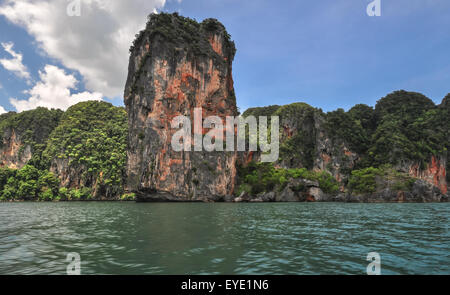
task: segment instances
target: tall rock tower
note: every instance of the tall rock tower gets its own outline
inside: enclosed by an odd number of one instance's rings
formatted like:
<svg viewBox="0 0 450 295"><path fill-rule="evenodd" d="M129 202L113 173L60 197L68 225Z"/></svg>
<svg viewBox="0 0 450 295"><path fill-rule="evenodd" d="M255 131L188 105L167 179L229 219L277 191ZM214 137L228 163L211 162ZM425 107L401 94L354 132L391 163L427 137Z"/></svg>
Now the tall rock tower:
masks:
<svg viewBox="0 0 450 295"><path fill-rule="evenodd" d="M127 189L136 193L138 198L143 201L218 201L233 193L236 173L235 166L236 152L176 152L171 148L172 135L179 130L171 128L172 119L180 115L189 116L193 122L194 108L203 108L203 116L218 116L224 119L228 116L237 116L237 111L232 74L232 64L236 49L224 26L215 19L208 19L200 23L176 14L150 14L146 29L140 32L130 50L129 72L124 97L129 119L129 139L127 171L128 176ZM203 129L203 134L208 131Z"/></svg>

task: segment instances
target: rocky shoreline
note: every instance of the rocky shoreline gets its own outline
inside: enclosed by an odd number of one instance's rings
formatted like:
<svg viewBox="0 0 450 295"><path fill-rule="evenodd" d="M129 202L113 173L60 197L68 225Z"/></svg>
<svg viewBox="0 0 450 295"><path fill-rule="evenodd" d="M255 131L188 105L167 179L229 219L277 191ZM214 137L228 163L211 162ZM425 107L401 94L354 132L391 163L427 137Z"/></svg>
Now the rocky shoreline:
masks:
<svg viewBox="0 0 450 295"><path fill-rule="evenodd" d="M442 194L439 189L422 180L418 180L413 186L412 191L397 191L387 188L377 192L368 194L352 194L347 192L343 192L336 194L329 194L325 193L319 188L317 184L308 180L303 180L308 186L307 192L299 192L294 188L299 182L290 183L283 191L278 191L266 192L255 195L243 192L238 196L215 196L202 200L197 199L193 200L188 200L184 198L178 198L168 193L159 192L144 194L142 192L137 194L135 198L124 199L118 198L113 199L109 198L104 198L85 200L54 200L50 202L127 202L150 203L233 203L267 203L276 202L280 203L293 202L341 203L447 203L450 199L450 194ZM0 203L47 202L47 201L7 200L9 201L0 201Z"/></svg>
<svg viewBox="0 0 450 295"><path fill-rule="evenodd" d="M238 196L213 197L202 200L188 200L174 197L168 193L138 194L135 199L139 202L215 202L238 203L256 203L279 202L333 202L356 203L443 203L448 202L450 198L449 194L442 194L438 188L422 180L417 180L410 191L398 191L388 188L369 194L353 194L346 192L342 192L335 194L328 194L323 192L319 187L317 182L306 180L297 180L289 183L282 191L265 192L255 195L243 192ZM300 192L297 188L300 186L305 186L306 190Z"/></svg>

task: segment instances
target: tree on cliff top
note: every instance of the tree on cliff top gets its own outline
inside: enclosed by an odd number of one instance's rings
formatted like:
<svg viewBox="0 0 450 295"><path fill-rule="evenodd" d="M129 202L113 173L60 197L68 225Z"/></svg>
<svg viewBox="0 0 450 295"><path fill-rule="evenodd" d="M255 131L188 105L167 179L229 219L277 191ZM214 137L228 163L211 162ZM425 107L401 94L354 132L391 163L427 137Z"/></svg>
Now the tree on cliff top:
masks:
<svg viewBox="0 0 450 295"><path fill-rule="evenodd" d="M14 130L16 134L22 138L24 142L39 144L45 143L49 135L58 124L63 112L62 110L49 109L42 107L35 108L36 109L19 113L11 112L4 114L0 116L0 135L2 135L7 129Z"/></svg>
<svg viewBox="0 0 450 295"><path fill-rule="evenodd" d="M406 160L420 163L423 169L430 160L433 155L437 156L443 154L446 148L445 128L442 124L447 121L443 113L430 99L419 93L402 91L394 92L381 99L377 104L375 108L375 114L377 127L372 139L372 143L369 152L373 165L378 166L387 163L396 165Z"/></svg>
<svg viewBox="0 0 450 295"><path fill-rule="evenodd" d="M182 16L176 13L153 13L149 15L145 30L140 31L136 36L130 49L130 53L134 52L135 48L142 46L143 42L149 42L157 35L163 38L165 43L194 52L194 55L204 55L213 56L217 54L211 47L208 40L205 38L208 33L216 33L224 36L226 47L224 50L230 50L230 56L234 56L236 50L235 45L225 27L217 19L209 18L200 23L193 19Z"/></svg>
<svg viewBox="0 0 450 295"><path fill-rule="evenodd" d="M19 153L22 153L27 146L31 146L32 158L29 163L39 169L46 169L45 164L42 159L42 153L45 148L48 139L51 133L57 126L64 111L53 109L50 110L41 106L36 109L19 113L11 112L0 116L0 148L3 143L3 137L9 135L13 132L23 144L20 148Z"/></svg>

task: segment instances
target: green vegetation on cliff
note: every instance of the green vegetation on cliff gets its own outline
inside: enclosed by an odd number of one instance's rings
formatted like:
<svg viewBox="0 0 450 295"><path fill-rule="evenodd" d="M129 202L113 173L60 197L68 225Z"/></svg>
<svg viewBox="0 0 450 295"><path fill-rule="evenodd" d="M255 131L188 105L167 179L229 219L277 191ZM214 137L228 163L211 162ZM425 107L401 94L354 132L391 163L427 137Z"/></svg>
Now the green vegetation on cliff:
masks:
<svg viewBox="0 0 450 295"><path fill-rule="evenodd" d="M46 201L53 200L58 196L59 188L59 179L51 172L43 170L39 170L35 167L31 165L27 165L19 170L15 170L7 168L0 168L0 200L4 201L11 200L41 200Z"/></svg>
<svg viewBox="0 0 450 295"><path fill-rule="evenodd" d="M368 157L373 165L378 166L386 163L395 165L405 160L415 161L421 164L422 168L430 161L432 155L438 156L444 154L449 143L445 134L447 129L442 124L448 120L441 109L435 105L432 101L421 94L412 92L400 91L396 91L381 99L377 104L375 108L376 128L371 140L371 146L368 153Z"/></svg>
<svg viewBox="0 0 450 295"><path fill-rule="evenodd" d="M0 200L86 200L104 197L109 198L117 198L122 195L125 177L127 122L125 109L104 102L88 101L73 106L65 112L39 108L35 110L18 114L10 113L2 116L0 127L4 130L11 128L18 134L22 136L24 144L33 144L33 158L27 165L18 170L0 168ZM70 176L70 184L62 185L60 178L64 175ZM51 172L56 170L60 175L56 175Z"/></svg>
<svg viewBox="0 0 450 295"><path fill-rule="evenodd" d="M396 91L381 99L374 108L364 105L357 105L347 112L341 109L327 113L303 103L297 103L285 106L274 106L248 109L243 116L280 116L280 127L281 141L279 162L274 164L250 162L246 167L238 167L238 180L236 194L246 191L252 194L281 190L293 179L300 178L316 182L325 193L336 193L342 185L350 192L356 194L369 194L383 188L408 191L416 179L394 169L405 162L420 164L424 169L433 155L444 160L449 157L450 141L450 94L438 106L421 94L402 91ZM27 146L31 146L32 158L21 169L0 168L0 200L86 200L103 198L128 200L133 199L134 195L124 194L126 156L127 118L125 109L103 102L90 101L74 105L65 112L40 108L20 113L8 113L0 116L1 143L6 145L13 135L21 143L19 153ZM323 151L318 148L322 141L332 140L335 151L343 143L358 155L352 168L341 167L339 178L333 176L325 170L321 172L312 171ZM450 161L446 161L447 172L450 168ZM347 157L338 151L337 157Z"/></svg>
<svg viewBox="0 0 450 295"><path fill-rule="evenodd" d="M36 108L36 109L19 113L10 112L0 116L0 136L1 138L7 129L13 129L16 133L21 135L23 143L24 142L32 145L45 143L46 140L50 134L59 123L59 121L63 113L61 110L49 109L41 107Z"/></svg>
<svg viewBox="0 0 450 295"><path fill-rule="evenodd" d="M17 170L6 168L0 168L0 201L22 200L23 201L51 201L88 200L92 199L91 189L84 187L79 189L77 188L69 189L60 186L60 179L54 174L47 170L40 170L31 165L26 165L22 168Z"/></svg>
<svg viewBox="0 0 450 295"><path fill-rule="evenodd" d="M304 167L308 169L312 169L314 164L315 152L314 150L316 133L315 122L317 113L320 111L304 103L293 103L293 104L282 106L273 114L280 117L282 137L282 141L280 145L280 159L288 163L290 167ZM302 126L302 128L297 128L296 132L285 127L287 126ZM303 159L300 163L299 159Z"/></svg>
<svg viewBox="0 0 450 295"><path fill-rule="evenodd" d="M385 165L380 168L375 168L371 167L359 170L353 170L350 177L348 185L349 189L354 193L358 194L373 193L377 191L377 186L381 186L383 189L388 188L395 190L406 191L410 190L412 186L416 180L406 174L395 171L390 165Z"/></svg>
<svg viewBox="0 0 450 295"><path fill-rule="evenodd" d="M317 169L322 162L327 170L332 172L347 189L356 193L371 193L378 189L377 183L382 183L387 187L402 190L408 190L412 181L401 172L396 172L396 168L404 172L412 165L418 164L421 170L426 169L433 156L446 162L448 172L450 167L450 126L450 93L438 107L429 99L420 93L401 91L393 92L380 100L374 108L361 104L355 106L348 111L341 109L327 113L303 103L296 103L284 106L274 106L248 109L243 116L280 116L280 132L281 136L280 159L275 165L288 168L298 168ZM280 185L284 179L277 175L287 176L279 171L275 173L256 173L254 169L241 170L240 178L244 188L254 192L268 191L274 183ZM446 173L447 181L450 181L450 172ZM349 160L352 155L353 160Z"/></svg>
<svg viewBox="0 0 450 295"><path fill-rule="evenodd" d="M337 111L329 112L326 116L326 127L332 139L336 141L341 140L348 143L350 150L354 151L358 153L365 153L370 145L370 131L365 129L364 128L361 121L357 119L356 114L350 112L346 112L342 109L335 110Z"/></svg>
<svg viewBox="0 0 450 295"><path fill-rule="evenodd" d="M254 195L275 190L282 191L290 180L300 178L318 182L320 188L327 193L336 193L339 188L337 181L327 172L315 172L305 168L289 169L276 168L270 163L257 163L252 161L244 167L239 167L238 172L239 180L240 180L238 189L236 192L237 196L244 191Z"/></svg>
<svg viewBox="0 0 450 295"><path fill-rule="evenodd" d="M280 107L281 106L275 105L271 105L273 106L262 107L250 108L245 111L242 115L244 117L253 116L257 118L260 116L264 116L269 117L273 115Z"/></svg>
<svg viewBox="0 0 450 295"><path fill-rule="evenodd" d="M313 169L315 154L315 140L316 134L315 121L317 116L321 111L314 108L305 103L294 103L289 105L279 106L275 105L266 107L256 108L252 108L245 111L243 117L254 116L258 120L260 116L265 116L269 118L268 127L270 130L270 116L280 116L280 161L282 161L291 167L304 167L309 169ZM293 130L289 130L289 126L293 126Z"/></svg>
<svg viewBox="0 0 450 295"><path fill-rule="evenodd" d="M66 170L81 171L79 177L82 183L94 189L95 197L105 196L110 197L121 194L125 178L126 152L127 120L125 109L103 102L89 101L80 103L68 109L62 117L59 125L50 136L44 155L50 159L56 159L68 164Z"/></svg>
<svg viewBox="0 0 450 295"><path fill-rule="evenodd" d="M450 168L450 119L449 121L450 115L450 94L448 94L443 100L439 107L440 112L440 116L438 120L440 121L440 127L443 132L446 139L445 138L446 145L447 165L446 170L447 172L446 177L448 182L450 182L450 172L449 174Z"/></svg>
<svg viewBox="0 0 450 295"><path fill-rule="evenodd" d="M3 145L4 137L8 135L10 141L13 132L16 137L16 139L23 143L18 154L23 154L24 149L28 146L31 148L31 152L33 156L30 163L40 169L44 169L46 168L41 157L42 153L45 148L49 136L59 123L61 117L63 113L62 111L53 109L49 110L47 108L39 107L37 109L16 113L12 112L4 114L0 116L0 149Z"/></svg>
<svg viewBox="0 0 450 295"><path fill-rule="evenodd" d="M205 55L218 55L212 48L204 33L213 32L222 34L228 46L224 49L230 50L233 56L236 52L235 45L230 36L223 25L216 19L209 18L200 23L193 19L179 15L178 13L166 13L162 12L157 14L149 14L146 29L137 34L132 46L130 48L131 54L135 48L142 45L148 32L148 39L152 39L158 35L164 39L165 44L175 45L194 54L194 56Z"/></svg>

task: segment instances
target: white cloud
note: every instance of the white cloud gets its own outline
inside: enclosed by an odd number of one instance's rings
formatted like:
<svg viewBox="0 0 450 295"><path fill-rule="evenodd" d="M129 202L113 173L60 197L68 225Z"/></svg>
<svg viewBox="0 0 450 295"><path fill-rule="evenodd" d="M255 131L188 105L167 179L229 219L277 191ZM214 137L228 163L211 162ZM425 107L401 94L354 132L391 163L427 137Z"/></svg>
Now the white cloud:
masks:
<svg viewBox="0 0 450 295"><path fill-rule="evenodd" d="M13 59L0 59L0 63L3 67L9 71L13 72L17 77L23 78L29 81L30 77L30 74L27 69L22 62L23 58L22 54L18 53L16 53L13 49L14 44L11 42L7 43L1 43L1 45L5 51L11 55Z"/></svg>
<svg viewBox="0 0 450 295"><path fill-rule="evenodd" d="M11 97L10 102L18 112L20 112L33 109L40 106L50 108L56 108L65 110L72 105L83 101L92 100L102 100L102 94L97 92L92 93L86 92L71 94L71 90L76 89L77 79L72 75L66 74L64 70L52 65L46 65L43 72L40 71L39 74L41 81L37 82L32 89L25 92L31 96L26 100L18 100Z"/></svg>
<svg viewBox="0 0 450 295"><path fill-rule="evenodd" d="M128 50L135 35L145 26L146 16L157 8L162 8L167 0L129 0L125 1L111 0L81 0L81 16L68 17L67 12L67 5L73 1L51 0L5 0L0 6L0 13L13 23L23 27L36 38L41 48L50 56L57 59L67 68L80 71L88 90L101 92L109 97L122 96L128 68Z"/></svg>

